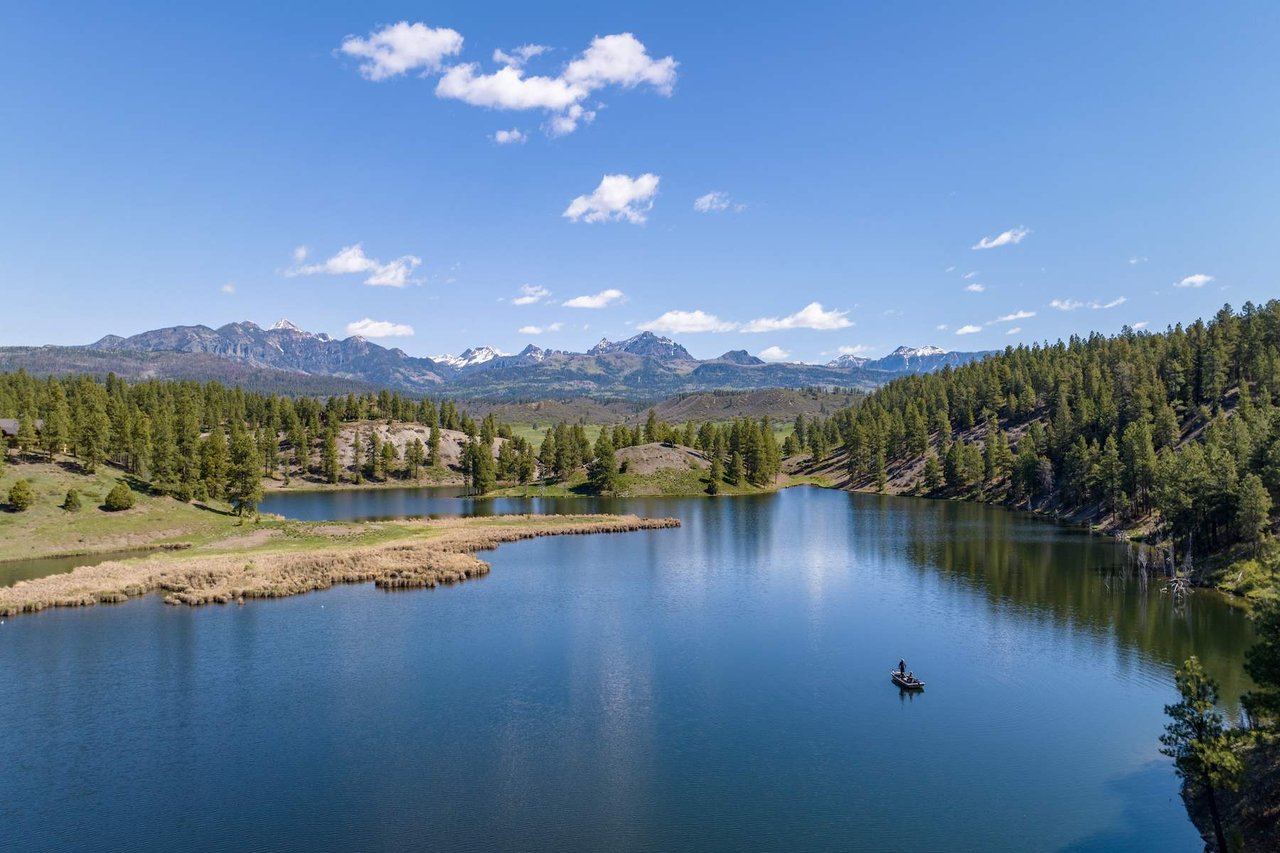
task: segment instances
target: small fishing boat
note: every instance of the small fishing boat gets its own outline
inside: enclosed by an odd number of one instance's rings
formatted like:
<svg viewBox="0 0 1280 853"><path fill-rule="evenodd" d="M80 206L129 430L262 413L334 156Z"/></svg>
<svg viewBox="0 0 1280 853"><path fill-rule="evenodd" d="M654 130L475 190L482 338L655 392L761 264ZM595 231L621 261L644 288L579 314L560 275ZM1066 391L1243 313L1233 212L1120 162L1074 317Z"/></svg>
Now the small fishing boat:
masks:
<svg viewBox="0 0 1280 853"><path fill-rule="evenodd" d="M914 677L905 675L896 670L891 670L891 680L902 689L909 690L924 690L924 682Z"/></svg>

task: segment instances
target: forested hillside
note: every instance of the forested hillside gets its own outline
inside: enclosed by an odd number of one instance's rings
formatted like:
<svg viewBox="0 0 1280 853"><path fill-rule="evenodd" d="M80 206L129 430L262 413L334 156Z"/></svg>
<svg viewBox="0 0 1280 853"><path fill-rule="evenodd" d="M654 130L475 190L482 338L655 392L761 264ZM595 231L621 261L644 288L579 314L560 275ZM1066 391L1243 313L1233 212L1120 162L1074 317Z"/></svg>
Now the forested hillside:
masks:
<svg viewBox="0 0 1280 853"><path fill-rule="evenodd" d="M1211 319L1150 334L1127 329L1114 337L1094 335L1046 346L1017 347L957 369L897 379L869 396L864 404L838 414L827 427L839 437L838 459L853 487L1003 502L1085 519L1169 542L1181 557L1256 553L1273 528L1272 512L1280 487L1280 300L1261 305L1246 304L1238 314L1226 305ZM834 464L823 449L814 464Z"/></svg>

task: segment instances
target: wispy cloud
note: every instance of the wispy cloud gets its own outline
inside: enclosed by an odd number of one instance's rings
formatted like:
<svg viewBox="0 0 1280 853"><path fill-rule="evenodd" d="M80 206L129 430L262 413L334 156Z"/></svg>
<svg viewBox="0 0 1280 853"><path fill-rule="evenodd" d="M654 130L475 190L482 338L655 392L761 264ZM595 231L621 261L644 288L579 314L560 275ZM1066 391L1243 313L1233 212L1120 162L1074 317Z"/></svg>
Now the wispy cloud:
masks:
<svg viewBox="0 0 1280 853"><path fill-rule="evenodd" d="M537 44L524 44L508 52L498 49L493 52L493 61L500 64L519 68L524 66L529 60L549 51L549 46Z"/></svg>
<svg viewBox="0 0 1280 853"><path fill-rule="evenodd" d="M605 175L595 190L590 195L580 195L573 199L562 215L574 222L581 221L594 223L612 220L641 224L646 221L648 211L652 208L661 178L651 173L646 173L634 178L624 174Z"/></svg>
<svg viewBox="0 0 1280 853"><path fill-rule="evenodd" d="M414 335L414 330L411 325L382 321L376 321L369 318L348 323L346 327L346 335L370 338L405 337Z"/></svg>
<svg viewBox="0 0 1280 853"><path fill-rule="evenodd" d="M1117 307L1127 302L1127 297L1121 296L1106 303L1094 299L1088 302L1072 299L1055 299L1050 302L1050 307L1063 311L1074 311L1085 307L1095 310L1105 310Z"/></svg>
<svg viewBox="0 0 1280 853"><path fill-rule="evenodd" d="M540 286L525 284L520 287L521 295L512 299L512 304L517 305L529 305L536 304L548 297L551 293L547 288Z"/></svg>
<svg viewBox="0 0 1280 853"><path fill-rule="evenodd" d="M979 275L979 271L974 270L963 274L960 278L967 280L974 278Z"/></svg>
<svg viewBox="0 0 1280 853"><path fill-rule="evenodd" d="M1199 288L1210 282L1215 281L1214 276L1201 273L1197 273L1185 277L1174 283L1174 287L1185 288Z"/></svg>
<svg viewBox="0 0 1280 853"><path fill-rule="evenodd" d="M847 355L860 356L875 350L876 347L863 344L849 345L837 347L837 354L842 355Z"/></svg>
<svg viewBox="0 0 1280 853"><path fill-rule="evenodd" d="M1036 316L1036 311L1018 310L1012 313L1001 316L990 322L993 324L997 323L1014 322L1031 318Z"/></svg>
<svg viewBox="0 0 1280 853"><path fill-rule="evenodd" d="M746 208L744 204L734 203L727 193L720 191L712 191L698 197L693 204L694 210L702 213L721 212L731 209L738 213Z"/></svg>
<svg viewBox="0 0 1280 853"><path fill-rule="evenodd" d="M518 329L518 334L535 335L540 335L546 333L552 333L560 331L564 324L560 322L555 322L544 326L534 325L529 325L523 326Z"/></svg>
<svg viewBox="0 0 1280 853"><path fill-rule="evenodd" d="M674 310L666 312L654 320L638 325L637 328L643 331L672 334L684 334L709 332L718 333L733 331L737 327L736 323L722 320L716 316L699 310L689 311Z"/></svg>
<svg viewBox="0 0 1280 853"><path fill-rule="evenodd" d="M768 317L752 320L742 326L742 332L757 333L796 329L831 330L846 328L853 325L853 321L849 320L847 316L849 312L835 309L827 310L818 302L812 302L796 313L783 317Z"/></svg>
<svg viewBox="0 0 1280 853"><path fill-rule="evenodd" d="M1150 259L1145 256L1133 256L1128 259L1128 265L1136 265L1141 264L1146 262Z"/></svg>
<svg viewBox="0 0 1280 853"><path fill-rule="evenodd" d="M972 246L972 250L983 250L1006 246L1020 243L1023 239L1031 233L1031 229L1021 226L1004 231L997 235L984 237L976 244Z"/></svg>
<svg viewBox="0 0 1280 853"><path fill-rule="evenodd" d="M975 293L984 293L987 287L981 283L975 282L965 286L965 291Z"/></svg>
<svg viewBox="0 0 1280 853"><path fill-rule="evenodd" d="M1132 328L1136 330L1140 330L1145 328L1149 325L1147 321L1140 321L1132 324Z"/></svg>
<svg viewBox="0 0 1280 853"><path fill-rule="evenodd" d="M982 331L982 327L977 325L967 324L969 325L964 325L958 328L955 333L957 335L968 335L977 333Z"/></svg>
<svg viewBox="0 0 1280 853"><path fill-rule="evenodd" d="M433 28L421 23L401 22L373 31L365 38L348 35L339 48L340 53L363 60L358 67L360 74L369 80L380 81L416 70L438 71L444 59L461 52L464 38L456 31L448 28Z"/></svg>
<svg viewBox="0 0 1280 853"><path fill-rule="evenodd" d="M617 301L624 299L625 295L620 289L607 289L592 295L585 295L572 298L562 303L563 307L586 309L602 309Z"/></svg>
<svg viewBox="0 0 1280 853"><path fill-rule="evenodd" d="M1008 329L1005 334L1008 335L1013 335L1021 333L1022 329L1021 327L1016 326Z"/></svg>
<svg viewBox="0 0 1280 853"><path fill-rule="evenodd" d="M334 275L367 274L363 284L374 286L404 287L413 282L410 275L423 261L414 255L405 255L385 263L366 256L360 242L341 249L338 253L321 263L308 265L300 264L285 272L286 276ZM305 251L300 247L294 251L294 257L299 259L299 252L303 251L301 257L305 259Z"/></svg>
<svg viewBox="0 0 1280 853"><path fill-rule="evenodd" d="M790 352L776 345L765 348L757 353L757 357L765 361L772 362L782 362L789 358Z"/></svg>
<svg viewBox="0 0 1280 853"><path fill-rule="evenodd" d="M510 129L499 129L494 133L492 138L494 142L501 145L514 144L521 144L527 141L527 134L516 128Z"/></svg>
<svg viewBox="0 0 1280 853"><path fill-rule="evenodd" d="M220 287L220 292L225 295L233 295L236 291L236 286L234 282L227 282Z"/></svg>

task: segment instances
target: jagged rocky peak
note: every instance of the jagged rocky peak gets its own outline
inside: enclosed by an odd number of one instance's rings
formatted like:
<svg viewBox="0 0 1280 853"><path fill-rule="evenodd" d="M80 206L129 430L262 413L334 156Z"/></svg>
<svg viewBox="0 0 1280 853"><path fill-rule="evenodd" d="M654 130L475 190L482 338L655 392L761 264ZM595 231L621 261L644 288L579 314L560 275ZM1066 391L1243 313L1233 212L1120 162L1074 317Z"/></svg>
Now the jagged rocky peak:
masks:
<svg viewBox="0 0 1280 853"><path fill-rule="evenodd" d="M890 355L909 358L917 358L931 356L943 355L947 353L947 350L933 345L927 345L920 347L899 346Z"/></svg>
<svg viewBox="0 0 1280 853"><path fill-rule="evenodd" d="M851 354L843 354L828 362L826 366L834 368L855 368L865 366L869 361L869 359Z"/></svg>
<svg viewBox="0 0 1280 853"><path fill-rule="evenodd" d="M746 350L730 350L719 357L719 361L742 365L761 365L766 363L761 359L752 355Z"/></svg>
<svg viewBox="0 0 1280 853"><path fill-rule="evenodd" d="M496 348L487 346L480 346L466 349L458 355L444 354L430 357L432 361L439 363L446 364L459 369L488 362L496 358L508 356L508 354Z"/></svg>
<svg viewBox="0 0 1280 853"><path fill-rule="evenodd" d="M286 318L281 318L268 328L273 331L285 331L297 333L305 335L309 335L312 333L307 332L296 325Z"/></svg>
<svg viewBox="0 0 1280 853"><path fill-rule="evenodd" d="M622 352L635 355L652 357L664 361L693 360L691 354L681 345L666 337L660 337L651 332L646 331L620 342L612 342L604 338L586 354L596 356Z"/></svg>

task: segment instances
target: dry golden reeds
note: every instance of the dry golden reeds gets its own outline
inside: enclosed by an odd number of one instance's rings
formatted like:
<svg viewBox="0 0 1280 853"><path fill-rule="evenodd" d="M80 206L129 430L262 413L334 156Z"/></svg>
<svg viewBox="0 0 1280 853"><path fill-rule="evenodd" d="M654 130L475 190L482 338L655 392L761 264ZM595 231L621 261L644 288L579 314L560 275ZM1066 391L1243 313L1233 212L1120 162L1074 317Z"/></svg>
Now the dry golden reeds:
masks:
<svg viewBox="0 0 1280 853"><path fill-rule="evenodd" d="M173 553L136 560L107 562L0 588L0 617L38 611L48 607L71 607L120 602L155 591L163 592L165 603L195 605L289 596L346 583L372 582L385 589L435 587L486 574L490 567L473 553L496 548L499 544L542 536L623 532L680 526L677 519L646 519L635 516L510 516L497 519L449 519L414 523L426 534L374 545L328 545L312 551L266 550L235 554L177 556Z"/></svg>

